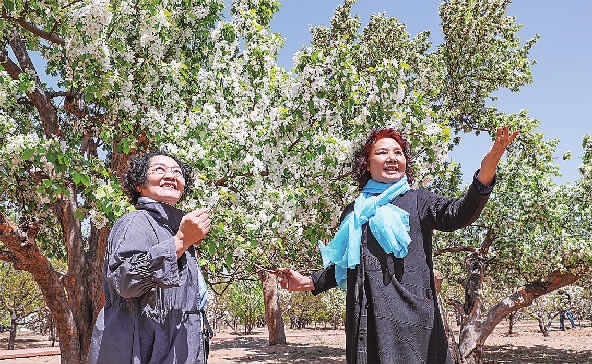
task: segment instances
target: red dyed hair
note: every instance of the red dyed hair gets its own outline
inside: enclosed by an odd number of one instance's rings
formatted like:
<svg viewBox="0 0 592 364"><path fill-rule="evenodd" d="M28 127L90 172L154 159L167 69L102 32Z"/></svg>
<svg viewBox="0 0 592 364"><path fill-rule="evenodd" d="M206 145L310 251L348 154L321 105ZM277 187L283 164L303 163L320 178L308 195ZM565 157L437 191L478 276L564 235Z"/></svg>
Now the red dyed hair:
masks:
<svg viewBox="0 0 592 364"><path fill-rule="evenodd" d="M407 164L405 173L410 184L413 182L413 174L411 166L412 162L411 155L409 149L409 143L403 134L392 128L383 128L370 131L365 143L354 155L352 177L358 184L359 190L362 190L366 184L371 178L370 172L367 170L368 160L372 146L379 140L385 138L392 138L400 145L403 151Z"/></svg>

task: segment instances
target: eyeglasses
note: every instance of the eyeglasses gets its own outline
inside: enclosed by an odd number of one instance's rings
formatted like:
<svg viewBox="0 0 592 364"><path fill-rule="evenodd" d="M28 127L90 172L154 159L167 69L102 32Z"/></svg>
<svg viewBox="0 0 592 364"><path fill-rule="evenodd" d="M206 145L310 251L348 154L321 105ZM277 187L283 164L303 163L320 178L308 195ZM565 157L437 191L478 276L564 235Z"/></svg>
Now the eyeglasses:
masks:
<svg viewBox="0 0 592 364"><path fill-rule="evenodd" d="M175 178L184 178L183 170L179 167L167 167L156 165L158 166L152 166L148 167L148 171L146 172L150 175L153 174L155 175L162 176L168 173L172 174Z"/></svg>

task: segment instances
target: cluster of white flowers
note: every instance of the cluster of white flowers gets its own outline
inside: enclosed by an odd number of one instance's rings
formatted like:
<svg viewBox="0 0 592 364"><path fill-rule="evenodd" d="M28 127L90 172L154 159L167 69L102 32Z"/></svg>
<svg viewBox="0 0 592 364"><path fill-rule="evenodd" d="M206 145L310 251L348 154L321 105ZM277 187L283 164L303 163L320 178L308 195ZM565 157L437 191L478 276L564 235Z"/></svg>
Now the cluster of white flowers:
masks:
<svg viewBox="0 0 592 364"><path fill-rule="evenodd" d="M94 226L99 229L103 228L108 222L108 220L106 216L102 213L92 208L89 212L89 216Z"/></svg>
<svg viewBox="0 0 592 364"><path fill-rule="evenodd" d="M75 27L79 21L82 25L81 32L92 39L96 39L100 37L101 33L111 22L113 15L110 9L110 0L90 0L87 2L83 2L74 7L71 16L71 25Z"/></svg>

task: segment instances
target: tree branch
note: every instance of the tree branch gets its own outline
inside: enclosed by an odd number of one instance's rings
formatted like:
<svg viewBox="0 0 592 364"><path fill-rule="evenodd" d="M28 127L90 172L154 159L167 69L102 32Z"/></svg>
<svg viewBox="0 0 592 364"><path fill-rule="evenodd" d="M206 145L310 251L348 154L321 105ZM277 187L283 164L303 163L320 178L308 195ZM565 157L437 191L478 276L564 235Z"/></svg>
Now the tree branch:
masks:
<svg viewBox="0 0 592 364"><path fill-rule="evenodd" d="M434 252L434 256L443 255L441 254L448 253L469 252L473 253L477 252L478 248L471 246L463 246L459 247L452 247L436 250L438 251Z"/></svg>
<svg viewBox="0 0 592 364"><path fill-rule="evenodd" d="M481 245L480 249L483 255L486 256L491 246L496 240L496 235L494 229L490 228L487 231L486 236Z"/></svg>
<svg viewBox="0 0 592 364"><path fill-rule="evenodd" d="M449 305L455 308L455 309L461 316L465 316L464 312L463 311L463 303L455 299L444 299L444 302Z"/></svg>
<svg viewBox="0 0 592 364"><path fill-rule="evenodd" d="M530 306L535 299L562 287L573 283L582 277L583 273L578 273L555 271L547 276L544 280L529 283L517 289L518 290L501 301L492 308L485 319L482 323L479 341L483 344L487 338L499 322L508 314L521 308Z"/></svg>
<svg viewBox="0 0 592 364"><path fill-rule="evenodd" d="M27 72L33 76L35 86L33 90L27 94L27 95L39 113L40 118L42 122L46 138L52 138L63 134L59 124L58 116L52 104L50 99L43 88L41 82L30 58L24 42L19 33L13 31L9 38L9 43L20 65L23 72Z"/></svg>
<svg viewBox="0 0 592 364"><path fill-rule="evenodd" d="M3 261L11 263L15 263L17 259L15 255L11 252L9 251L0 251L0 261Z"/></svg>
<svg viewBox="0 0 592 364"><path fill-rule="evenodd" d="M9 75L12 79L17 80L22 72L22 71L8 56L8 52L5 50L1 50L0 53L0 64Z"/></svg>
<svg viewBox="0 0 592 364"><path fill-rule="evenodd" d="M59 37L54 34L50 33L38 28L32 24L26 21L26 19L21 17L16 18L7 15L5 10L3 6L2 13L0 17L1 18L7 19L17 23L23 28L36 35L50 42L63 46L65 45L65 40Z"/></svg>

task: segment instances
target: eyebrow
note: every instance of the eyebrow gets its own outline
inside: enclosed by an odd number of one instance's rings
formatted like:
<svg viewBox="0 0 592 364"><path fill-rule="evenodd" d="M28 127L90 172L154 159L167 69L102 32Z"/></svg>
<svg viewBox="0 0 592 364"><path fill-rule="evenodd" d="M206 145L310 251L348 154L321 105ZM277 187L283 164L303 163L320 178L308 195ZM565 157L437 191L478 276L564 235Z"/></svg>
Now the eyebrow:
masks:
<svg viewBox="0 0 592 364"><path fill-rule="evenodd" d="M387 150L389 150L392 148L386 147L379 147L374 149L375 153L377 151ZM396 147L394 148L393 149L393 150L398 151L402 151L404 150L400 147Z"/></svg>

